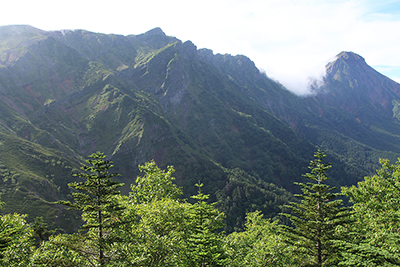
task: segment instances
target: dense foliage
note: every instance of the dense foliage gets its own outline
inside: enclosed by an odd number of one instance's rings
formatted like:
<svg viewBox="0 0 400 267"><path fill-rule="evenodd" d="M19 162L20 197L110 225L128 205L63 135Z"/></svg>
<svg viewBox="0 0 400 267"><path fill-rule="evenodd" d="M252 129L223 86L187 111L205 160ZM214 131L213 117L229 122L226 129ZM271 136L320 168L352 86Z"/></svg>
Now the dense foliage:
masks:
<svg viewBox="0 0 400 267"><path fill-rule="evenodd" d="M60 202L82 212L83 225L80 231L71 234L57 233L48 230L43 218L38 217L34 223L28 224L24 215L8 214L0 216L0 266L190 266L348 266L398 266L400 262L398 255L400 250L399 223L399 190L400 160L393 165L387 160L381 160L382 168L373 176L368 176L356 186L342 188L342 193L332 193L333 188L323 182L329 178L325 175L332 165L323 162L325 154L319 150L309 167L311 172L304 175L313 182L297 184L303 188L303 194L297 194L301 201L292 203L288 206L294 212L285 214L294 224L284 225L282 220L265 218L260 211L248 212L246 216L244 230L230 233L223 232L225 215L215 207L216 203L208 203L209 196L202 193L203 183L196 184L198 191L190 200L180 198L183 192L173 182L174 167L170 166L162 171L153 160L138 167L144 175L138 177L129 194L123 197L117 189L122 185L111 178L118 174L108 172L113 165L102 152L94 153L76 176L85 179L69 185L76 189L73 202L65 201ZM341 200L336 198L343 194L349 196L353 206L341 207ZM236 172L234 177L238 178L240 172Z"/></svg>
<svg viewBox="0 0 400 267"><path fill-rule="evenodd" d="M389 160L385 159L380 160L382 167L377 171L376 175L365 177L364 181L359 182L357 186L347 187L342 189L345 194L349 196L351 201L354 203L353 208L355 212L355 221L351 228L346 231L348 238L339 244L347 248L344 254L346 261L341 265L346 266L400 266L400 260L399 254L400 250L400 235L399 237L400 223L399 211L400 205L399 197L400 189L400 158L392 165Z"/></svg>

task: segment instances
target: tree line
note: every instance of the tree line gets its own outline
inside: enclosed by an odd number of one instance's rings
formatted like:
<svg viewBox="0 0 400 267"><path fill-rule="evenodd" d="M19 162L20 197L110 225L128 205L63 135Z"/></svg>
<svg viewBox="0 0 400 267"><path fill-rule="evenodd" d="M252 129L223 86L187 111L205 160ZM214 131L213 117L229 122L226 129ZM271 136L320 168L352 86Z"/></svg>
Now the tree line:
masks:
<svg viewBox="0 0 400 267"><path fill-rule="evenodd" d="M208 195L202 193L203 183L197 182L198 193L189 199L181 199L182 191L173 182L174 167L170 166L162 171L153 160L138 167L143 174L137 178L128 195L121 195L119 188L124 185L114 180L118 173L109 173L114 164L101 152L92 154L76 175L79 180L71 184L73 201L60 201L56 204L79 211L84 222L79 231L69 234L49 230L40 216L31 224L26 223L26 216L18 214L8 214L0 216L0 266L186 266L357 266L399 266L400 231L400 180L400 159L393 165L387 160L379 160L382 166L375 175L366 177L355 186L341 188L341 192L325 183L329 178L326 173L332 166L324 161L325 154L318 149L309 165L310 172L304 175L309 183L296 183L302 190L302 194L297 194L298 201L286 205L291 211L280 215L289 219L291 223L286 224L266 218L258 211L248 213L244 231L227 234L223 232L225 215L216 208L214 203L208 203ZM342 197L349 197L351 205L343 206Z"/></svg>

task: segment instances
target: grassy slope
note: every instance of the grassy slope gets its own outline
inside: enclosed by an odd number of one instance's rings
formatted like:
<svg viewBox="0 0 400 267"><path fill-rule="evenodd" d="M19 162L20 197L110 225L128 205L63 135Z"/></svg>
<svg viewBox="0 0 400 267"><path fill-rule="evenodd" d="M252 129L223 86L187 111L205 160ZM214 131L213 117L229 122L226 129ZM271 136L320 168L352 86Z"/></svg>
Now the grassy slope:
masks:
<svg viewBox="0 0 400 267"><path fill-rule="evenodd" d="M10 134L0 133L0 144L1 200L7 203L1 213L10 213L17 212L29 215L28 221L33 221L36 216L43 216L48 223L50 227L60 226L65 229L71 230L77 226L77 221L71 223L73 216L69 215L51 203L65 197L70 193L66 183L70 182L72 173L79 166L78 160L59 152L28 141Z"/></svg>

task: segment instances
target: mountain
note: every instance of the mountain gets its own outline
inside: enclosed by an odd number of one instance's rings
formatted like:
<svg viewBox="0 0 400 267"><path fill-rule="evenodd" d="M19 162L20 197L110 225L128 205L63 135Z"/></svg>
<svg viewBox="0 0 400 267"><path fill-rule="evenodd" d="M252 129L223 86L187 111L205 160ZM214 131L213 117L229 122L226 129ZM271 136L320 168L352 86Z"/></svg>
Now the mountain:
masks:
<svg viewBox="0 0 400 267"><path fill-rule="evenodd" d="M319 94L319 99L330 107L339 108L343 110L352 117L358 123L363 126L363 134L354 135L354 139L358 140L375 148L395 151L400 152L398 134L400 129L398 122L399 120L398 101L400 97L400 85L379 73L366 64L365 60L361 57L353 53L347 52L340 53L336 61L327 66L327 74L326 79L329 84L329 88L325 94ZM378 134L382 134L382 138L368 138L368 134L374 137ZM372 132L367 134L365 132Z"/></svg>
<svg viewBox="0 0 400 267"><path fill-rule="evenodd" d="M352 52L341 52L334 61L326 65L326 74L320 87L313 87L313 93L306 96L298 97L288 105L282 105L282 101L273 101L268 97L258 96L257 100L263 107L289 125L298 136L334 156L333 162L345 170L346 175L334 174L341 184L352 184L362 177L375 171L379 166L379 158L388 158L395 161L399 155L399 137L398 106L400 85L379 73L369 66L362 57Z"/></svg>
<svg viewBox="0 0 400 267"><path fill-rule="evenodd" d="M398 117L398 102L400 98L400 85L381 74L369 66L361 56L351 52L341 52L334 61L326 65L326 74L323 85L317 89L315 96L306 98L307 106L319 115L319 121L315 120L315 124L321 131L314 143L322 146L326 149L334 152L354 165L358 165L370 172L375 170L379 158L388 158L396 160L400 151L399 142L400 127ZM325 134L329 130L331 134Z"/></svg>
<svg viewBox="0 0 400 267"><path fill-rule="evenodd" d="M122 174L121 179L126 185L123 191L127 192L139 173L137 166L153 158L162 167L174 164L176 181L184 189L185 197L195 193L194 184L200 180L205 184L204 189L228 216L229 230L242 227L244 212L260 209L272 218L280 211L276 207L292 200L291 192L298 190L292 183L301 179L317 146L327 151L329 159L333 164L331 182L336 185L353 184L375 169L379 157L394 158L399 155L398 147L389 143L397 141L398 117L398 84L372 70L359 55L348 52L339 54L336 60L328 65L323 85L308 97L298 97L259 71L247 56L214 54L210 49L198 49L193 43L168 36L158 27L143 34L127 36L95 33L83 30L53 31L49 32L22 25L0 27L0 119L2 187L1 198L6 204L3 212L16 211L29 214L31 220L42 214L52 227L61 226L68 231L80 224L78 217L51 203L56 200L70 198L70 191L66 184L74 179L72 175L88 155L97 151L105 152L115 164L115 170Z"/></svg>

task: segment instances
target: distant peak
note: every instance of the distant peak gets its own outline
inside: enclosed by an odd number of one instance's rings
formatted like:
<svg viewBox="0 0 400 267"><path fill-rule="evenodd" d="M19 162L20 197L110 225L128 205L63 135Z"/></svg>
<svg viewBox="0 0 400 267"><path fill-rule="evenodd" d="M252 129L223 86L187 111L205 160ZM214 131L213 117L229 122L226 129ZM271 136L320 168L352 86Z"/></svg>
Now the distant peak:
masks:
<svg viewBox="0 0 400 267"><path fill-rule="evenodd" d="M353 64L360 65L366 65L365 59L359 55L353 52L346 51L342 51L342 52L338 54L334 60L326 65L326 68L327 70L333 68L333 66L350 65L355 65Z"/></svg>
<svg viewBox="0 0 400 267"><path fill-rule="evenodd" d="M161 28L157 27L155 28L150 30L143 34L148 36L155 35L161 35L165 36L165 34L162 30Z"/></svg>
<svg viewBox="0 0 400 267"><path fill-rule="evenodd" d="M342 51L342 52L337 55L337 59L341 58L345 60L356 60L356 61L360 60L365 61L364 58L357 54L353 52Z"/></svg>

